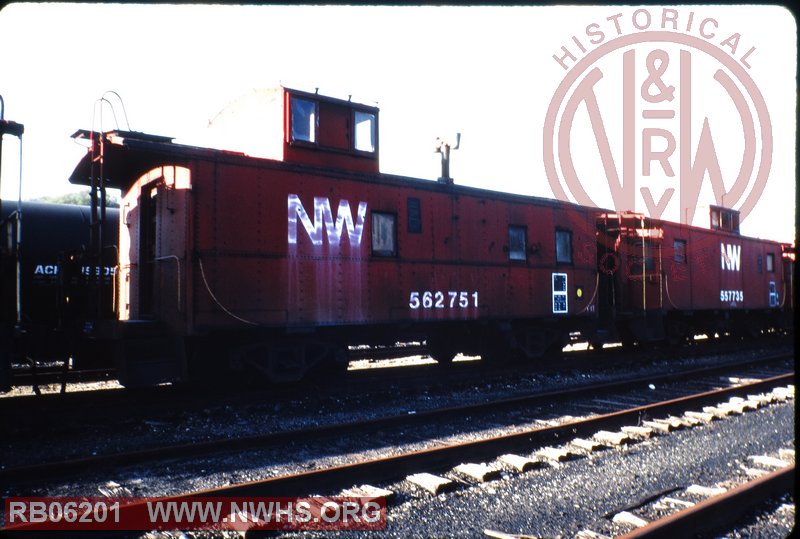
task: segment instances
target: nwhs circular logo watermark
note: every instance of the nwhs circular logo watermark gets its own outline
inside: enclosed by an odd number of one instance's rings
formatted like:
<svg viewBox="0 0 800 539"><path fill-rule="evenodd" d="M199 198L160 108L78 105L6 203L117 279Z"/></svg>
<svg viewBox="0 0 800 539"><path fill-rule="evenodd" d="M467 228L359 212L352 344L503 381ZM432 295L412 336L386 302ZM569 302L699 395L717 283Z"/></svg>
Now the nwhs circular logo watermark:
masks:
<svg viewBox="0 0 800 539"><path fill-rule="evenodd" d="M641 8L622 13L611 13L604 19L589 23L580 34L573 35L560 45L552 59L566 72L551 101L544 123L543 156L547 179L557 199L620 211L638 211L654 218L693 224L697 208L712 204L740 210L742 221L756 204L766 185L772 162L773 143L772 126L764 98L749 73L758 48L735 28L725 29L721 20L686 9L660 8ZM698 214L699 223L708 224L708 214Z"/></svg>

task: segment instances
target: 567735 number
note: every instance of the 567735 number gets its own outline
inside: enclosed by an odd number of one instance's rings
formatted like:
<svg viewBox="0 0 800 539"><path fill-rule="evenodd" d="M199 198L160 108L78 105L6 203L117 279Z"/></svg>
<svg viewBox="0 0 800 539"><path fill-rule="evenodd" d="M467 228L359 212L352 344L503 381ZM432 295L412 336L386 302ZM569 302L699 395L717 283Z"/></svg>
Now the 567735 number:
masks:
<svg viewBox="0 0 800 539"><path fill-rule="evenodd" d="M477 291L467 292L469 291L411 291L409 297L409 306L412 310L421 309L430 309L461 308L478 307L479 301L479 296Z"/></svg>

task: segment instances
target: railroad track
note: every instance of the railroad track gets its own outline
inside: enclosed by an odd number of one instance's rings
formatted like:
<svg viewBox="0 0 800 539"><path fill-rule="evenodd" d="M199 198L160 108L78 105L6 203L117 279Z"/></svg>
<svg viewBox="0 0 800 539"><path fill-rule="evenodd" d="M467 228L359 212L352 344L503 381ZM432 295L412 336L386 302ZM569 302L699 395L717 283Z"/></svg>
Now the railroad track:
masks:
<svg viewBox="0 0 800 539"><path fill-rule="evenodd" d="M378 433L402 429L407 431L417 425L455 423L467 417L479 422L481 417L492 417L501 412L525 417L546 415L547 412L537 411L537 407L566 403L579 410L583 407L595 410L599 407L618 408L634 398L640 402L652 401L658 397L658 392L649 388L687 380L693 381L691 386L684 384L684 392L700 385L706 388L719 383L715 375L737 369L740 375L743 368L758 366L785 359L788 355L777 355L731 363L643 377L626 378L610 382L586 384L566 389L528 394L503 399L421 411L346 423L340 423L240 437L199 441L132 451L10 467L0 468L0 482L19 485L33 484L121 466L129 466L169 460L206 457L225 452L240 452L286 445L319 444L330 438L355 437L370 439ZM633 388L640 388L637 395L611 401L603 400L603 396L629 392ZM666 394L675 395L675 388L664 388Z"/></svg>
<svg viewBox="0 0 800 539"><path fill-rule="evenodd" d="M735 521L735 516L741 515L758 506L768 499L789 493L794 496L795 473L794 454L787 451L783 456L787 459L772 459L764 458L761 462L768 462L777 469L769 472L766 468L759 468L763 475L729 490L709 488L705 489L694 486L686 491L702 497L706 494L711 494L708 498L697 503L669 497L664 497L654 502L662 507L674 506L683 507L671 514L655 521L649 522L634 515L627 520L641 525L621 536L620 539L671 539L675 537L686 537L727 528ZM584 537L592 536L587 533Z"/></svg>
<svg viewBox="0 0 800 539"><path fill-rule="evenodd" d="M573 535L575 539L670 539L678 537L716 537L722 532L729 530L742 516L764 505L765 501L787 495L795 497L795 467L793 450L781 450L780 457L756 456L752 459L762 466L750 470L757 478L746 481L734 487L708 486L693 484L685 488L678 488L656 495L634 508L628 508L606 515L607 521L596 526L583 529ZM485 529L484 536L494 539L535 539L534 536L508 533L499 530ZM646 518L650 514L665 514L652 520Z"/></svg>
<svg viewBox="0 0 800 539"><path fill-rule="evenodd" d="M640 428L642 417L665 418L681 415L692 408L713 406L727 399L772 391L783 384L791 384L794 380L794 372L761 381L734 387L716 390L601 415L568 423L525 431L498 437L434 448L380 459L236 485L194 493L195 496L306 495L311 492L335 490L360 481L389 481L399 479L402 474L418 472L423 470L438 471L456 466L465 460L483 460L495 458L509 451L526 451L551 444L561 444L565 440L592 437L609 429ZM623 430L615 436L607 438L612 444L625 443L637 437L638 430ZM687 420L695 424L713 420L715 413L702 411L696 413L714 416L696 422ZM777 393L789 398L793 391L788 389ZM781 397L768 397L771 402Z"/></svg>
<svg viewBox="0 0 800 539"><path fill-rule="evenodd" d="M794 398L793 372L767 379L629 408L569 422L496 437L437 447L366 461L188 493L174 499L264 496L306 496L313 493L334 493L342 491L350 495L369 495L380 490L363 484L382 485L404 481L436 494L459 486L439 473L446 472L468 476L468 482L490 481L498 472L498 466L517 469L522 473L546 460L562 460L581 452L591 452L604 447L634 443L677 428L685 428ZM142 510L133 506L122 506L122 511ZM503 464L485 465L481 461L494 461ZM524 457L534 451L535 457Z"/></svg>
<svg viewBox="0 0 800 539"><path fill-rule="evenodd" d="M35 394L42 395L41 386L52 385L60 385L59 392L64 393L69 384L96 382L115 380L116 373L111 369L102 369L66 370L62 367L40 367L33 369L27 366L22 368L15 368L12 372L12 381L15 386L31 386Z"/></svg>

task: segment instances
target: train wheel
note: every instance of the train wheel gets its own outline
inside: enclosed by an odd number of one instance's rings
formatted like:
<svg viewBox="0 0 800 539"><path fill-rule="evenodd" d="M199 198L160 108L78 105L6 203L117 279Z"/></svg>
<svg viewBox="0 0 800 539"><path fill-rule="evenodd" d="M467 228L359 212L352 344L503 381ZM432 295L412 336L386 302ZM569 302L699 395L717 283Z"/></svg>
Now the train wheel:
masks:
<svg viewBox="0 0 800 539"><path fill-rule="evenodd" d="M682 346L687 342L690 329L687 323L674 320L667 323L666 328L666 341L669 346Z"/></svg>
<svg viewBox="0 0 800 539"><path fill-rule="evenodd" d="M480 355L482 360L497 364L509 364L518 360L520 355L519 350L514 347L508 342L508 338L501 334L490 334L485 337L480 344Z"/></svg>
<svg viewBox="0 0 800 539"><path fill-rule="evenodd" d="M233 365L228 361L226 348L222 343L209 339L195 338L187 341L186 346L187 368L187 383L192 386L207 388L232 387L240 385L243 379L247 379L242 373L242 367Z"/></svg>
<svg viewBox="0 0 800 539"><path fill-rule="evenodd" d="M553 341L548 344L543 355L543 359L550 361L560 359L563 357L563 349L567 344L566 340L562 338L557 336Z"/></svg>
<svg viewBox="0 0 800 539"><path fill-rule="evenodd" d="M300 343L295 344L275 345L269 348L266 355L266 365L263 363L261 358L256 359L252 358L251 365L263 370L270 381L277 383L286 383L299 381L308 371L305 347Z"/></svg>
<svg viewBox="0 0 800 539"><path fill-rule="evenodd" d="M309 376L314 379L327 379L331 377L341 377L346 375L349 365L349 360L347 351L345 347L336 345L328 347L328 351L325 355L310 371Z"/></svg>
<svg viewBox="0 0 800 539"><path fill-rule="evenodd" d="M598 340L590 340L589 343L592 350L599 353L604 351L604 341Z"/></svg>
<svg viewBox="0 0 800 539"><path fill-rule="evenodd" d="M454 340L444 336L439 337L433 337L427 340L427 345L430 356L436 361L441 364L450 364L458 352L456 351Z"/></svg>

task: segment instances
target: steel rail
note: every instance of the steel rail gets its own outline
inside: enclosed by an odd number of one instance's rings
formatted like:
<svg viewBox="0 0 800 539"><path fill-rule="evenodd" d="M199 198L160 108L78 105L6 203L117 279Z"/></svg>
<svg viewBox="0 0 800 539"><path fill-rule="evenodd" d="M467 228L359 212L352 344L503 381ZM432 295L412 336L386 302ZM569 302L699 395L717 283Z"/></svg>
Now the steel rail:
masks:
<svg viewBox="0 0 800 539"><path fill-rule="evenodd" d="M70 370L65 373L63 367L49 367L47 368L37 367L35 372L29 368L11 374L14 382L14 386L23 386L59 384L65 382L69 383L90 382L116 380L114 369L92 369Z"/></svg>
<svg viewBox="0 0 800 539"><path fill-rule="evenodd" d="M555 426L535 429L517 433L429 449L393 456L294 474L159 498L163 501L180 501L188 498L248 496L307 496L311 493L322 493L350 487L361 482L384 482L400 479L411 473L423 470L434 472L451 468L469 459L491 459L510 451L528 451L553 443L560 443L576 437L589 436L601 428L619 428L627 424L636 424L644 417L657 417L681 412L691 407L718 403L721 399L769 390L794 380L793 372L760 381L636 407ZM120 506L120 512L142 512L143 501ZM21 525L2 530L6 533L29 532L36 525Z"/></svg>
<svg viewBox="0 0 800 539"><path fill-rule="evenodd" d="M505 452L534 449L553 443L560 443L576 437L591 436L600 428L618 428L631 424L638 424L643 417L656 417L684 412L687 406L701 406L719 403L720 399L771 389L778 385L794 381L794 373L789 373L753 383L710 391L601 415L568 423L484 439L428 449L399 455L268 479L196 492L191 496L242 496L257 495L261 496L278 495L300 496L313 492L348 487L360 481L381 481L394 480L421 469L432 471L444 470L470 459L492 459Z"/></svg>
<svg viewBox="0 0 800 539"><path fill-rule="evenodd" d="M772 497L787 493L794 495L795 465L791 465L775 471L699 503L692 507L672 514L619 537L617 539L671 539L675 537L690 537L703 532L711 532L730 525L740 518L744 512L752 509Z"/></svg>
<svg viewBox="0 0 800 539"><path fill-rule="evenodd" d="M295 443L337 436L353 436L375 431L435 421L440 422L473 414L502 409L528 407L543 403L557 402L593 394L603 394L655 382L660 383L694 377L728 370L732 367L775 359L771 357L758 360L748 360L732 365L712 366L675 373L667 373L660 376L649 375L644 377L575 387L567 389L527 395L498 400L378 418L368 420L290 430L229 439L220 439L164 446L106 455L100 455L60 461L46 462L25 466L8 467L0 470L0 480L9 483L13 481L29 483L42 480L65 477L87 471L121 465L126 466L169 459L206 456L224 452L263 448L289 442Z"/></svg>

